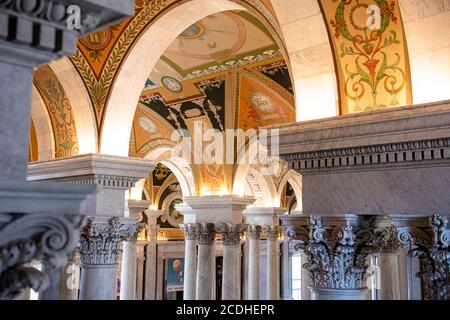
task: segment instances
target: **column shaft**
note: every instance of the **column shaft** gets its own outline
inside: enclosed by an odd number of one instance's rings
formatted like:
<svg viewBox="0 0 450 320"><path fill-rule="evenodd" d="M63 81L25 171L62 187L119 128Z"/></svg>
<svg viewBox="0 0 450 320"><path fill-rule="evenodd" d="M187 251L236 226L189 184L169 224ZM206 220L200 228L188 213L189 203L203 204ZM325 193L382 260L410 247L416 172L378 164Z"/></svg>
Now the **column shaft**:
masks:
<svg viewBox="0 0 450 320"><path fill-rule="evenodd" d="M214 300L215 273L214 266L214 250L215 228L214 224L208 223L199 224L198 255L196 297L197 300Z"/></svg>
<svg viewBox="0 0 450 320"><path fill-rule="evenodd" d="M244 231L244 225L240 224L223 223L218 226L221 234L224 247L223 273L222 282L222 300L239 300L241 297L240 286L241 280L240 276L241 272L241 249L240 240L241 236Z"/></svg>
<svg viewBox="0 0 450 320"><path fill-rule="evenodd" d="M377 288L378 293L377 296L378 300L400 300L400 285L399 262L399 255L396 253L380 253L377 258L377 264L379 272L377 272L380 288Z"/></svg>
<svg viewBox="0 0 450 320"><path fill-rule="evenodd" d="M197 267L197 240L185 239L185 257L184 266L185 270L184 271L184 300L195 300L196 296L196 281L197 275L196 277Z"/></svg>
<svg viewBox="0 0 450 320"><path fill-rule="evenodd" d="M122 266L121 274L120 291L120 300L135 300L136 296L136 287L137 265L137 246L136 241L127 241L123 243Z"/></svg>
<svg viewBox="0 0 450 320"><path fill-rule="evenodd" d="M248 275L249 279L248 284L248 300L259 300L259 296L260 290L259 286L260 280L260 274L259 270L260 268L259 264L260 258L260 250L259 243L260 239L261 227L256 225L251 225L248 230L249 246L249 266Z"/></svg>
<svg viewBox="0 0 450 320"><path fill-rule="evenodd" d="M279 269L278 265L279 255L277 243L279 231L279 227L270 226L266 232L267 236L267 263L266 274L266 300L278 300L279 298L278 277L279 279Z"/></svg>

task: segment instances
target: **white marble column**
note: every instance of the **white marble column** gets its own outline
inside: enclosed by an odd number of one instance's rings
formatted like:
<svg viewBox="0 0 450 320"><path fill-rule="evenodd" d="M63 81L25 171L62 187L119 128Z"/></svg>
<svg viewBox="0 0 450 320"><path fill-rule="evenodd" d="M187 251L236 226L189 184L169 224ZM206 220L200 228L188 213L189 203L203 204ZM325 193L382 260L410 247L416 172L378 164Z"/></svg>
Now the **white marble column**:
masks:
<svg viewBox="0 0 450 320"><path fill-rule="evenodd" d="M279 288L278 284L279 274L279 252L277 243L279 235L279 226L266 226L264 232L265 230L267 245L267 252L266 283L266 296L267 300L279 300Z"/></svg>
<svg viewBox="0 0 450 320"><path fill-rule="evenodd" d="M60 270L48 270L50 281L49 287L45 291L40 292L38 296L39 300L78 300L78 291L80 278L79 261L79 255L76 250L68 255L68 261L67 266Z"/></svg>
<svg viewBox="0 0 450 320"><path fill-rule="evenodd" d="M196 300L197 260L197 244L199 228L199 224L184 224L179 227L182 229L185 235L185 243L184 276L184 300Z"/></svg>
<svg viewBox="0 0 450 320"><path fill-rule="evenodd" d="M223 265L222 288L222 300L240 300L241 296L241 292L240 288L241 282L241 236L245 230L245 226L241 224L233 225L235 224L227 224L223 223L218 225L218 231L222 234L223 248Z"/></svg>
<svg viewBox="0 0 450 320"><path fill-rule="evenodd" d="M121 268L120 294L120 300L135 300L136 296L137 261L137 242L135 238L133 238L123 243L122 263Z"/></svg>
<svg viewBox="0 0 450 320"><path fill-rule="evenodd" d="M163 214L163 210L152 210L148 209L144 211L148 219L147 228L147 241L145 257L145 272L144 295L144 300L156 300L157 284L157 238L159 227L157 224L158 217L159 217Z"/></svg>
<svg viewBox="0 0 450 320"><path fill-rule="evenodd" d="M216 233L215 225L211 223L199 223L198 240L198 254L197 271L196 300L214 300L215 275L214 262L214 245Z"/></svg>
<svg viewBox="0 0 450 320"><path fill-rule="evenodd" d="M144 276L144 267L145 259L144 250L145 244L139 243L137 245L137 264L136 285L136 291L135 300L143 300Z"/></svg>
<svg viewBox="0 0 450 320"><path fill-rule="evenodd" d="M259 284L260 280L260 250L259 246L260 236L262 228L258 225L249 225L248 228L247 235L249 243L249 259L248 264L249 268L248 273L248 300L259 300L260 288Z"/></svg>
<svg viewBox="0 0 450 320"><path fill-rule="evenodd" d="M394 252L383 252L377 255L377 266L378 270L377 275L380 288L377 288L377 300L400 300L400 285L399 262L399 255L396 251Z"/></svg>
<svg viewBox="0 0 450 320"><path fill-rule="evenodd" d="M119 218L97 217L90 219L81 237L80 244L81 266L82 268L81 277L80 300L117 300L117 281L118 261L121 250L121 243L135 236L137 220L133 218Z"/></svg>
<svg viewBox="0 0 450 320"><path fill-rule="evenodd" d="M301 299L304 300L311 300L310 279L310 273L303 266L308 260L308 256L302 251L301 256L302 267L301 272Z"/></svg>
<svg viewBox="0 0 450 320"><path fill-rule="evenodd" d="M123 244L122 265L121 271L120 294L120 300L136 300L137 275L137 253L138 247L137 238L139 234L145 227L143 224L138 224L136 234ZM142 212L150 206L150 201L145 201L129 199L126 204L125 215L137 219L140 223L143 219Z"/></svg>

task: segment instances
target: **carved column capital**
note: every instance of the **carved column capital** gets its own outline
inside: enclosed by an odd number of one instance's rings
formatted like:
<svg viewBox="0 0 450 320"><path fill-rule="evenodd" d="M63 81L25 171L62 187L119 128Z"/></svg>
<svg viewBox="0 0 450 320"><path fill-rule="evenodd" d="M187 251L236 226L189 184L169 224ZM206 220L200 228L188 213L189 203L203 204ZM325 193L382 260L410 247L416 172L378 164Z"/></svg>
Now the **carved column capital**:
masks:
<svg viewBox="0 0 450 320"><path fill-rule="evenodd" d="M417 223L411 222L407 225L399 227L399 239L402 244L413 246L408 255L412 257L418 258L421 264L421 272L416 275L422 279L424 284L424 295L426 300L450 300L450 237L449 218L445 216L437 215L428 218L428 226L424 225L417 225Z"/></svg>
<svg viewBox="0 0 450 320"><path fill-rule="evenodd" d="M180 228L184 233L186 241L187 240L198 240L199 236L199 224L195 223L190 223L192 224L182 224L181 223Z"/></svg>
<svg viewBox="0 0 450 320"><path fill-rule="evenodd" d="M304 251L309 257L308 262L304 266L310 273L312 287L317 288L350 289L366 289L366 284L368 263L367 258L370 252L365 246L365 242L356 235L362 231L358 229L357 220L348 218L342 218L341 221L330 221L328 225L324 225L320 216L316 214L309 216L309 229L310 237L304 247Z"/></svg>
<svg viewBox="0 0 450 320"><path fill-rule="evenodd" d="M278 226L266 225L268 226L264 226L263 230L266 236L267 240L272 241L277 241L279 237L280 231L280 227Z"/></svg>
<svg viewBox="0 0 450 320"><path fill-rule="evenodd" d="M45 290L49 283L48 275L40 271L25 265L32 260L44 261L47 270L66 266L69 253L75 248L78 241L80 231L85 221L84 215L72 214L37 213L27 214L18 214L0 213L0 299L11 299L18 295L22 289L31 288L36 291Z"/></svg>
<svg viewBox="0 0 450 320"><path fill-rule="evenodd" d="M118 259L121 252L121 245L122 241L127 241L132 240L135 236L137 227L135 219L117 218L97 217L95 218L90 218L81 236L80 243L80 248L81 262L86 265L113 265L118 264Z"/></svg>
<svg viewBox="0 0 450 320"><path fill-rule="evenodd" d="M214 243L216 234L216 229L214 224L212 223L200 223L198 227L198 244L202 245L200 244L210 245Z"/></svg>
<svg viewBox="0 0 450 320"><path fill-rule="evenodd" d="M247 231L247 235L249 239L256 240L260 240L260 236L262 231L262 229L260 225L249 225Z"/></svg>
<svg viewBox="0 0 450 320"><path fill-rule="evenodd" d="M246 225L240 224L222 223L217 226L218 231L220 232L222 237L223 245L228 246L233 246L238 245L240 244L241 236L244 232L246 228Z"/></svg>

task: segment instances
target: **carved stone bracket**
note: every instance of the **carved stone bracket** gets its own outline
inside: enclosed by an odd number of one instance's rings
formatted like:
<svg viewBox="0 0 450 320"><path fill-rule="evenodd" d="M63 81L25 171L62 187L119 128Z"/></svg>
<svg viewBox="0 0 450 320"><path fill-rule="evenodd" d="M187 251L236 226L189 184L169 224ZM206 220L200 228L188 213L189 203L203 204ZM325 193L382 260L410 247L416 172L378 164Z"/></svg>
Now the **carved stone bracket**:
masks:
<svg viewBox="0 0 450 320"><path fill-rule="evenodd" d="M223 243L226 246L233 246L238 245L240 244L241 236L244 232L245 231L247 226L242 224L237 224L223 223L218 225L217 224L217 228L221 234Z"/></svg>
<svg viewBox="0 0 450 320"><path fill-rule="evenodd" d="M421 271L416 275L423 280L424 288L424 298L427 300L450 300L450 239L449 218L439 215L434 215L429 218L428 225L418 225L414 226L408 225L400 227L398 237L400 242L404 245L409 245L413 248L409 251L409 255L419 259L421 266Z"/></svg>
<svg viewBox="0 0 450 320"><path fill-rule="evenodd" d="M137 227L135 220L136 219L97 217L96 218L90 219L81 236L80 247L81 263L87 265L111 265L118 264L119 256L121 252L121 245L122 241L131 241L135 236Z"/></svg>
<svg viewBox="0 0 450 320"><path fill-rule="evenodd" d="M18 295L22 289L31 288L36 291L45 290L49 283L48 275L34 268L24 265L33 260L43 260L46 268L60 268L66 265L69 253L76 247L79 237L80 230L84 224L84 216L77 214L54 214L50 213L16 214L0 213L0 299L11 299Z"/></svg>

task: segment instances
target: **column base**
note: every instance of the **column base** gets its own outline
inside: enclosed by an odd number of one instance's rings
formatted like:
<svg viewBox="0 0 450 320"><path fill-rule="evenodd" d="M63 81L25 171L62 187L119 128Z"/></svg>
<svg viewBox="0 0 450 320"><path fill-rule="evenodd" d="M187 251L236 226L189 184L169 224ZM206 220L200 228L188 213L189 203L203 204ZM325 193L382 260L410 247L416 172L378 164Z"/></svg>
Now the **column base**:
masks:
<svg viewBox="0 0 450 320"><path fill-rule="evenodd" d="M344 289L316 288L310 287L312 300L367 300L369 293L369 289Z"/></svg>

